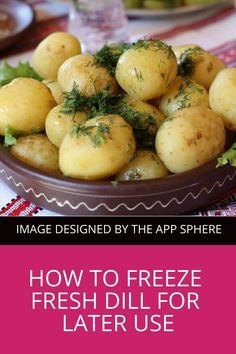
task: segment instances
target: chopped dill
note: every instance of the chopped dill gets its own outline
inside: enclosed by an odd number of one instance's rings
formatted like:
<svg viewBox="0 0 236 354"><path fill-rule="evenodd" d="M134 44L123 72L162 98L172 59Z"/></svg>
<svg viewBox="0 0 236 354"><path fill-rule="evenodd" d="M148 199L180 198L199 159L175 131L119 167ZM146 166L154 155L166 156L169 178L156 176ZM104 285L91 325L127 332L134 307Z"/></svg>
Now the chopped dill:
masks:
<svg viewBox="0 0 236 354"><path fill-rule="evenodd" d="M79 93L75 84L72 90L73 91L64 93L65 98L62 112L75 115L78 112L85 112L88 120L89 119L99 116L111 114L116 114L121 116L132 126L138 147L153 147L155 140L155 136L158 126L155 117L144 112L135 111L132 106L125 102L125 94L122 93L117 95L113 95L106 91L98 92L94 95L87 97L80 92ZM98 145L102 139L98 137L92 138L94 145ZM82 134L83 130L79 133ZM87 130L86 134L88 134Z"/></svg>
<svg viewBox="0 0 236 354"><path fill-rule="evenodd" d="M198 54L204 52L204 51L201 47L195 46L197 47L190 48L184 51L181 55L179 59L178 70L178 75L185 76L190 76L194 74L195 70L195 59Z"/></svg>
<svg viewBox="0 0 236 354"><path fill-rule="evenodd" d="M74 82L73 89L69 92L63 92L64 99L64 103L62 108L61 111L66 114L75 114L78 112L83 112L87 110L88 102L89 97L86 96L77 90L77 86Z"/></svg>
<svg viewBox="0 0 236 354"><path fill-rule="evenodd" d="M114 76L117 63L120 57L124 52L126 50L129 48L130 44L126 43L122 43L124 44L115 44L105 45L99 50L95 53L94 58L94 63L102 66L108 69L112 76Z"/></svg>
<svg viewBox="0 0 236 354"><path fill-rule="evenodd" d="M149 114L137 111L136 111L127 103L123 100L122 104L119 105L118 109L118 113L132 126L137 144L140 147L151 147L154 145L156 130L157 132L157 123L154 117Z"/></svg>
<svg viewBox="0 0 236 354"><path fill-rule="evenodd" d="M16 138L14 137L15 133L14 135L14 129L10 127L6 127L8 128L5 128L4 135L4 146L7 147L11 146L16 144L17 142Z"/></svg>
<svg viewBox="0 0 236 354"><path fill-rule="evenodd" d="M127 180L130 181L140 180L142 177L142 175L138 168L136 168L131 170L130 170L125 173L125 178L126 182Z"/></svg>
<svg viewBox="0 0 236 354"><path fill-rule="evenodd" d="M110 127L107 125L103 123L98 123L98 125L85 126L84 124L78 125L73 127L71 133L76 136L88 136L90 139L94 147L99 147L103 144L105 144L108 138L111 139L110 132Z"/></svg>
<svg viewBox="0 0 236 354"><path fill-rule="evenodd" d="M113 188L117 188L119 184L120 183L116 180L113 180L110 182Z"/></svg>
<svg viewBox="0 0 236 354"><path fill-rule="evenodd" d="M203 90L205 90L191 80L187 79L183 79L183 82L179 85L178 90L174 97L169 99L168 102L169 103L173 100L177 100L179 108L183 108L190 107L191 105L191 95L195 92L203 93Z"/></svg>
<svg viewBox="0 0 236 354"><path fill-rule="evenodd" d="M142 72L136 68L134 68L135 75L138 82L140 82L144 81L144 79L142 75Z"/></svg>
<svg viewBox="0 0 236 354"><path fill-rule="evenodd" d="M115 95L111 95L109 92L105 91L97 92L96 94L89 96L84 95L83 93L78 91L75 83L71 92L64 92L64 104L61 111L67 114L71 114L75 115L78 112L85 112L87 116L87 119L89 119L99 115L112 114L116 114L116 108L119 103L123 98L124 94Z"/></svg>

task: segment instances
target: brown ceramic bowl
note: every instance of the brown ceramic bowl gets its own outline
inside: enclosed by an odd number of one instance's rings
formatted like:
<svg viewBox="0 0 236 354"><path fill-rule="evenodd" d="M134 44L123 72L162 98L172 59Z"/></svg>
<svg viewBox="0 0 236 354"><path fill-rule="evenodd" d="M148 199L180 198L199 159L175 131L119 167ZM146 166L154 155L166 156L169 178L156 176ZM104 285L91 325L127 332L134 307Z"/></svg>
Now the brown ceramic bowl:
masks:
<svg viewBox="0 0 236 354"><path fill-rule="evenodd" d="M188 212L198 208L204 207L232 189L236 184L236 168L229 166L217 168L215 160L193 170L183 173L162 178L145 181L125 182L119 182L118 186L114 187L110 181L92 182L72 179L63 177L59 177L41 172L17 160L0 144L0 175L5 183L18 194L33 202L38 205L57 212L63 215L167 215L173 215Z"/></svg>
<svg viewBox="0 0 236 354"><path fill-rule="evenodd" d="M35 17L34 12L31 6L26 3L21 2L12 0L0 0L0 12L5 13L9 16L13 23L13 27L11 33L6 37L0 40L0 50L3 50L13 45L23 37L31 28L34 22Z"/></svg>

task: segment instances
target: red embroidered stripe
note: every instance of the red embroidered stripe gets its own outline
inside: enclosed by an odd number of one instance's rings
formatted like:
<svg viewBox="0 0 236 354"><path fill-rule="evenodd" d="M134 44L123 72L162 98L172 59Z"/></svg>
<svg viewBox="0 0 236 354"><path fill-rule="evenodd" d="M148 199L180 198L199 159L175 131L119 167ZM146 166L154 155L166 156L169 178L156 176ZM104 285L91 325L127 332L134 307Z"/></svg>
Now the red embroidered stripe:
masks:
<svg viewBox="0 0 236 354"><path fill-rule="evenodd" d="M18 196L14 199L12 199L10 203L8 203L5 207L4 206L0 212L0 215L3 216L32 216L36 214L41 208L38 207L28 201L24 199L19 196Z"/></svg>
<svg viewBox="0 0 236 354"><path fill-rule="evenodd" d="M187 30L189 30L189 28L193 29L202 28L202 27L220 20L230 15L235 11L234 7L230 6L232 7L228 7L224 10L221 9L220 12L218 12L212 16L206 19L201 20L181 26L178 26L168 31L146 35L145 38L150 38L163 40L176 35Z"/></svg>

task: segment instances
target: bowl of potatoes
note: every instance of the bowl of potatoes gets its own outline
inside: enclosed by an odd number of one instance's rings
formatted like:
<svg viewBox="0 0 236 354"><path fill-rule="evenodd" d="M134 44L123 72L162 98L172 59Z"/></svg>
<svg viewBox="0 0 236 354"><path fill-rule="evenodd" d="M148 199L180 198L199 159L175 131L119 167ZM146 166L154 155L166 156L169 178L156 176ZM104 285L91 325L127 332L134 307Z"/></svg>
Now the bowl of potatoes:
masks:
<svg viewBox="0 0 236 354"><path fill-rule="evenodd" d="M93 54L82 53L79 40L69 33L59 32L46 37L33 52L31 63L20 63L15 69L5 62L0 65L0 101L0 174L5 183L18 193L38 205L65 215L172 215L186 213L211 203L235 186L236 182L235 136L236 120L235 92L236 88L236 68L227 68L221 60L194 44L174 48L159 40L140 40L134 43L108 44Z"/></svg>

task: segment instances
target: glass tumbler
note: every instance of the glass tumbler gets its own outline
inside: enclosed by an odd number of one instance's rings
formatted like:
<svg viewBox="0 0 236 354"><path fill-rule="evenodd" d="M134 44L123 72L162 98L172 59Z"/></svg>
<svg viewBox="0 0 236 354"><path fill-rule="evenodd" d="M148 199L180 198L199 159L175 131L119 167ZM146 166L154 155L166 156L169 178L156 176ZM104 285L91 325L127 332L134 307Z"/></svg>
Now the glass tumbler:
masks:
<svg viewBox="0 0 236 354"><path fill-rule="evenodd" d="M68 30L71 34L75 35L81 42L82 48L85 52L92 53L101 48L104 44L124 42L128 40L127 28L128 24L122 0L72 0L73 4L71 7L69 19Z"/></svg>

